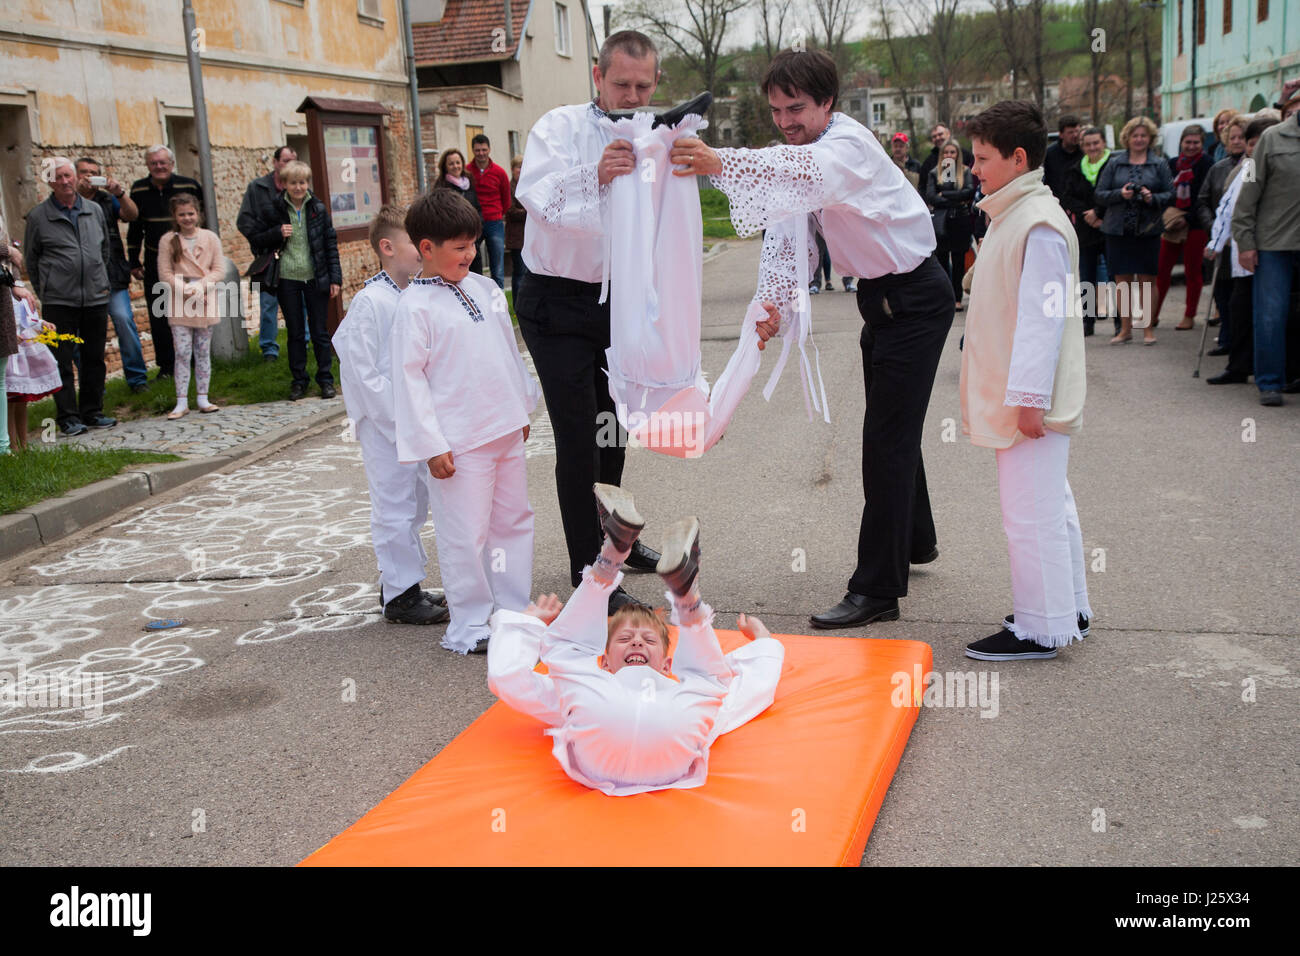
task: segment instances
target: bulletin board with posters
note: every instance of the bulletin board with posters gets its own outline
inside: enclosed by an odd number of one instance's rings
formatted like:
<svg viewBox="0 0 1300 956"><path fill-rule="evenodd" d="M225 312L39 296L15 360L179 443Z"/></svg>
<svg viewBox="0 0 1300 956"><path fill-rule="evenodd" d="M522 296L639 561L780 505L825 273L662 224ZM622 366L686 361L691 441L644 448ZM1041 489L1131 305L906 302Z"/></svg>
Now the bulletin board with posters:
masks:
<svg viewBox="0 0 1300 956"><path fill-rule="evenodd" d="M367 238L369 222L388 199L384 129L389 111L379 103L308 96L297 111L306 113L311 151L313 193L327 204L340 243Z"/></svg>
<svg viewBox="0 0 1300 956"><path fill-rule="evenodd" d="M312 171L312 192L328 206L339 244L367 240L369 223L389 196L384 130L390 112L378 102L308 96L296 110L306 114ZM342 319L342 295L330 300L327 328L331 336Z"/></svg>

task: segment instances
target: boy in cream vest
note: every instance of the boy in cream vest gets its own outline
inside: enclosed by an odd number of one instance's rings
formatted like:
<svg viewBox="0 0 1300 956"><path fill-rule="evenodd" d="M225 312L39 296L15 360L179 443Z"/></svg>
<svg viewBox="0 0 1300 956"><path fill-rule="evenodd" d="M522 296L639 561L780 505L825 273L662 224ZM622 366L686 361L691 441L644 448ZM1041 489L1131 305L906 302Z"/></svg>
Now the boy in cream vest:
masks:
<svg viewBox="0 0 1300 956"><path fill-rule="evenodd" d="M975 161L973 170L987 196L978 205L990 220L972 287L960 378L963 430L974 444L995 449L1004 528L1009 546L1014 611L995 634L966 646L966 656L984 660L1047 659L1088 632L1090 618L1080 526L1066 474L1070 439L1080 428L1085 392L1082 316L1077 286L1078 251L1074 228L1042 178L1047 131L1039 111L1030 102L1002 101L975 117L968 125Z"/></svg>

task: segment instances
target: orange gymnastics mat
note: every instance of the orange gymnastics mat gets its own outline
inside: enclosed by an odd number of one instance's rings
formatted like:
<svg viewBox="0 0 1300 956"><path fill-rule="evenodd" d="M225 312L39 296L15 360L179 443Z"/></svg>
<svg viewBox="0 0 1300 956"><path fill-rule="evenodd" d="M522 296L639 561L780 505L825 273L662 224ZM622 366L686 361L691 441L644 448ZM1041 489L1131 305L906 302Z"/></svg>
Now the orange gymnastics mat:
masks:
<svg viewBox="0 0 1300 956"><path fill-rule="evenodd" d="M712 747L708 778L704 787L611 797L568 779L551 754L551 741L540 723L497 702L372 811L302 863L315 866L706 865L857 865L918 713L911 693L906 706L895 706L890 698L904 695L894 674L906 673L908 689L932 667L931 647L915 641L776 635L786 648L784 668L773 705L753 721L718 739ZM745 642L737 631L717 632L726 651Z"/></svg>

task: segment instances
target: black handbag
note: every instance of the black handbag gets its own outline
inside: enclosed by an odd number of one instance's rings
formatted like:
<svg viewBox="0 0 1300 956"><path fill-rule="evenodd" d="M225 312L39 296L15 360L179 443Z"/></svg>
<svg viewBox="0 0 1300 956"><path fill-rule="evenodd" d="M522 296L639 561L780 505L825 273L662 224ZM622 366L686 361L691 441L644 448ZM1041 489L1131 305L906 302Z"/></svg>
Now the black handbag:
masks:
<svg viewBox="0 0 1300 956"><path fill-rule="evenodd" d="M942 240L946 234L947 209L941 209L933 212L931 217L934 231L937 240Z"/></svg>
<svg viewBox="0 0 1300 956"><path fill-rule="evenodd" d="M246 271L245 276L258 283L263 290L270 292L276 291L280 275L280 256L281 250L277 249L265 252L256 257Z"/></svg>

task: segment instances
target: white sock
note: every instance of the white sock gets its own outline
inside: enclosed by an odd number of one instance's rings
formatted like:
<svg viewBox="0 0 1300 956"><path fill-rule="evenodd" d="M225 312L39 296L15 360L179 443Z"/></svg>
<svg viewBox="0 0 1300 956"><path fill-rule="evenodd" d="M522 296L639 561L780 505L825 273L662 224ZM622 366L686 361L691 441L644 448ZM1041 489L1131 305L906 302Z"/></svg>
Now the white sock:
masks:
<svg viewBox="0 0 1300 956"><path fill-rule="evenodd" d="M621 569L623 563L631 551L620 551L607 536L603 543L601 551L592 566L593 575L604 584L612 583Z"/></svg>
<svg viewBox="0 0 1300 956"><path fill-rule="evenodd" d="M176 412L181 412L188 409L188 403L186 399L178 399L173 411Z"/></svg>
<svg viewBox="0 0 1300 956"><path fill-rule="evenodd" d="M197 407L203 408L209 405L210 403L206 394L198 394L196 401Z"/></svg>
<svg viewBox="0 0 1300 956"><path fill-rule="evenodd" d="M679 597L674 593L673 602L678 621L681 626L689 626L698 622L703 617L702 610L703 603L696 584L693 584L690 590L685 596Z"/></svg>

